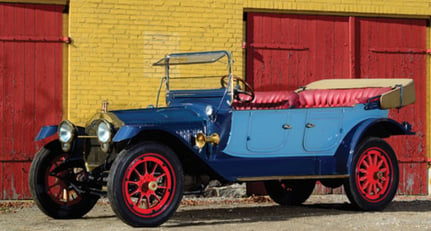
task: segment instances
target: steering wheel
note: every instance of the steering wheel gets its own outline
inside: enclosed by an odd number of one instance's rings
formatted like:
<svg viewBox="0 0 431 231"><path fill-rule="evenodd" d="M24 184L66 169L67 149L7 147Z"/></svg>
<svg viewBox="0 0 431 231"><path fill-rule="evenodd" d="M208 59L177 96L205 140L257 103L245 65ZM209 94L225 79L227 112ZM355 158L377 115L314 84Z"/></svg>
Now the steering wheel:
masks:
<svg viewBox="0 0 431 231"><path fill-rule="evenodd" d="M240 78L236 76L232 76L232 81L236 81L236 85L234 87L234 99L240 102L244 103L248 103L254 100L255 96L254 90L253 89L247 82ZM223 77L222 75L220 82L222 87L227 88L228 88L229 75L224 75Z"/></svg>

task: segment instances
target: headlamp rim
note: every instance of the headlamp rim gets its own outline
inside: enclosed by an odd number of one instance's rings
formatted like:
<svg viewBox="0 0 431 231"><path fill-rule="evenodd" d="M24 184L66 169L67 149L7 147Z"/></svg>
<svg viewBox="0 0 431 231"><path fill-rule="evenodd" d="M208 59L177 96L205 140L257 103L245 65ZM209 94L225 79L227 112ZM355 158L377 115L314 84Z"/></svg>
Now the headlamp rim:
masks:
<svg viewBox="0 0 431 231"><path fill-rule="evenodd" d="M69 144L73 142L76 133L76 129L74 125L71 121L67 120L63 120L59 123L58 127L58 131L59 141L62 143ZM60 132L63 125L64 124L66 124L69 128L70 126L70 131L71 135L70 139L67 141L65 141L61 140Z"/></svg>
<svg viewBox="0 0 431 231"><path fill-rule="evenodd" d="M96 129L96 133L98 141L101 144L107 144L111 142L113 137L113 131L111 123L105 119L100 119L97 123ZM99 127L101 123L105 124L110 134L108 140L104 141L100 140L99 131Z"/></svg>

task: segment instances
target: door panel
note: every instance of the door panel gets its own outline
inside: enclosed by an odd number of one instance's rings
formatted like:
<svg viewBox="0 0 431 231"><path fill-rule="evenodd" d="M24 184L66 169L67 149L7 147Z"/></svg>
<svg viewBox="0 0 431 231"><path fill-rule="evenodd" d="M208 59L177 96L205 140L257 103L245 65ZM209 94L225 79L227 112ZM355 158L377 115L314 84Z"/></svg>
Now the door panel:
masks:
<svg viewBox="0 0 431 231"><path fill-rule="evenodd" d="M249 120L247 140L247 149L252 152L258 152L269 153L278 151L284 147L288 140L289 133L289 129L284 129L282 125L288 124L288 114L286 110L278 111L274 111L263 111L263 113L255 112L250 112L250 116Z"/></svg>
<svg viewBox="0 0 431 231"><path fill-rule="evenodd" d="M343 135L342 123L343 119L343 110L339 107L328 112L321 110L308 110L307 117L305 126L304 141L304 149L309 152L317 152L328 151L334 148L339 142Z"/></svg>

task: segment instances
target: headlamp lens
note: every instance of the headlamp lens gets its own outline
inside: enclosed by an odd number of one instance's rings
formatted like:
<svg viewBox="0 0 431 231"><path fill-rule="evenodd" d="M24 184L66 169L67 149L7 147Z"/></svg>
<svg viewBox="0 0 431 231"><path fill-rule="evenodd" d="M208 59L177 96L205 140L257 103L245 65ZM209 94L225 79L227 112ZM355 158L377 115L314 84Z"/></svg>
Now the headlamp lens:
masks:
<svg viewBox="0 0 431 231"><path fill-rule="evenodd" d="M103 120L98 124L97 132L97 136L100 143L106 143L110 142L112 133L111 127L109 123L107 121Z"/></svg>
<svg viewBox="0 0 431 231"><path fill-rule="evenodd" d="M69 143L72 141L74 133L74 128L73 124L69 121L65 120L60 123L58 131L59 139L62 143Z"/></svg>

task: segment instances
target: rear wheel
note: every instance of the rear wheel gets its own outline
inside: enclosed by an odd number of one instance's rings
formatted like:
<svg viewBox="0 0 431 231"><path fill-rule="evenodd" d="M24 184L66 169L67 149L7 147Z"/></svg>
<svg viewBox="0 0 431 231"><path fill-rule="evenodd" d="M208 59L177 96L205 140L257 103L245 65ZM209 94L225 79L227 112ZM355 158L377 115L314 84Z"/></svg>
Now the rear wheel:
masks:
<svg viewBox="0 0 431 231"><path fill-rule="evenodd" d="M80 180L86 177L87 173L84 166L78 160L72 164L65 164L70 158L70 154L66 153L61 150L59 142L55 141L40 150L35 156L31 165L29 175L29 186L32 197L39 208L48 216L59 219L68 219L81 217L93 208L100 196L80 192L75 190L72 184L78 185Z"/></svg>
<svg viewBox="0 0 431 231"><path fill-rule="evenodd" d="M115 160L108 178L108 197L112 208L116 215L126 223L132 226L139 227L158 226L170 218L178 207L183 195L183 172L181 163L173 151L167 147L157 143L151 142L146 142L135 145L129 149L123 150Z"/></svg>
<svg viewBox="0 0 431 231"><path fill-rule="evenodd" d="M351 165L350 176L344 186L347 195L352 204L364 210L383 210L393 199L397 191L399 180L399 170L397 160L394 152L390 145L380 138L367 138L358 148L353 157Z"/></svg>
<svg viewBox="0 0 431 231"><path fill-rule="evenodd" d="M280 180L276 181L265 181L265 187L269 195L273 201L281 205L299 205L306 201L312 193L315 186L315 180Z"/></svg>

